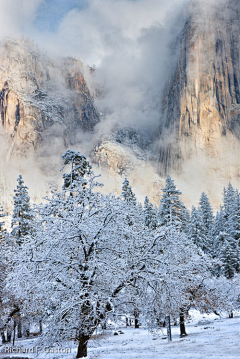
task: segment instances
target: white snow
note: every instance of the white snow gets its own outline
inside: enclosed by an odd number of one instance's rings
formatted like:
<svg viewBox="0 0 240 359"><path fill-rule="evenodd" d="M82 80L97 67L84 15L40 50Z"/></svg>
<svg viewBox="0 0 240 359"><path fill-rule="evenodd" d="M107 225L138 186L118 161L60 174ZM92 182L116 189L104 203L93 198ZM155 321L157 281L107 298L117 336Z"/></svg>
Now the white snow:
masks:
<svg viewBox="0 0 240 359"><path fill-rule="evenodd" d="M187 330L188 336L184 338L179 338L179 326L172 326L173 342L168 344L166 337L166 328L158 337L149 333L147 329L143 327L139 329L129 328L120 328L124 333L117 336L112 335L115 330L107 330L104 335L99 335L96 339L89 341L88 359L186 359L239 359L240 347L240 314L235 312L233 320L226 317L222 318L214 315L202 315L192 310L190 323L187 323ZM58 358L73 359L76 355L76 346L72 343L66 346L71 348L71 354L51 354L41 353L39 358L51 359ZM21 346L24 348L34 346L34 340L16 340L15 348ZM13 354L9 357L32 357L28 354ZM5 358L9 355L3 354L5 349L1 346L1 351L0 358Z"/></svg>
<svg viewBox="0 0 240 359"><path fill-rule="evenodd" d="M214 315L197 316L195 312L193 317L193 321L187 325L187 330L188 336L184 338L179 338L179 326L172 327L173 341L169 344L166 339L166 329L163 329L163 334L156 339L149 333L147 329L142 328L138 329L123 329L124 335L112 336L100 343L102 345L97 348L89 348L89 358L110 359L211 359L239 359L240 347L240 318L236 317L232 319L220 319ZM197 325L199 321L206 322L207 324Z"/></svg>

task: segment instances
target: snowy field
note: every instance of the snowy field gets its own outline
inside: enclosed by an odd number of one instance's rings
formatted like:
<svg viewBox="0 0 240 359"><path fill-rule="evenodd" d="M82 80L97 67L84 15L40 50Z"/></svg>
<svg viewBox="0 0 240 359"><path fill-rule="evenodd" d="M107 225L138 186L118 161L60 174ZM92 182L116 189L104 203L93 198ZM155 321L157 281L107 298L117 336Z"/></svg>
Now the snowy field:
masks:
<svg viewBox="0 0 240 359"><path fill-rule="evenodd" d="M179 337L179 327L172 327L173 342L169 344L166 339L166 332L164 328L163 334L156 339L145 329L123 329L124 334L117 336L112 336L105 340L101 341L100 346L96 348L89 348L89 358L110 359L162 359L218 359L222 358L227 359L240 359L240 316L230 319L220 319L214 316L210 317L206 316L202 318L199 325L199 317L196 317L191 323L187 325L187 330L188 336L184 338Z"/></svg>
<svg viewBox="0 0 240 359"><path fill-rule="evenodd" d="M88 358L93 359L97 358L102 359L209 359L218 359L222 358L227 359L240 359L240 316L238 315L232 319L224 318L220 319L214 315L209 316L205 315L201 317L193 313L191 322L187 324L187 330L188 336L184 338L179 338L179 327L172 327L173 342L169 344L166 338L166 332L164 328L162 333L158 337L150 334L147 329L143 328L138 329L130 328L118 328L125 334L113 335L113 331L106 330L104 335L97 336L98 339L91 340L89 343ZM76 354L76 346L71 342L68 346L71 348L71 354L51 354L41 353L38 358L57 358L74 359ZM21 358L26 357L30 358L34 355L24 354L10 354L6 355L3 347L1 347L1 358ZM15 347L21 346L25 348L34 346L34 340L17 341Z"/></svg>

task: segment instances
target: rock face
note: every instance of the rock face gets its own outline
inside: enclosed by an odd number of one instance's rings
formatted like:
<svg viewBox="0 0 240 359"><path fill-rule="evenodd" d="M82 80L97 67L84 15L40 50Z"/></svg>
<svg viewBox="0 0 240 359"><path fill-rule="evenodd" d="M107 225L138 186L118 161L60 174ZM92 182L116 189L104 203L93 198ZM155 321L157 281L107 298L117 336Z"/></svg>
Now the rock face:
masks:
<svg viewBox="0 0 240 359"><path fill-rule="evenodd" d="M50 59L47 55L42 54L33 44L26 41L15 41L11 40L0 44L0 134L9 139L14 153L22 153L36 148L43 139L47 141L48 136L63 138L66 145L74 142L75 135L79 130L90 131L99 120L99 116L93 104L93 97L87 84L85 78L85 74L89 75L90 71L81 62L71 58L64 59L59 61Z"/></svg>
<svg viewBox="0 0 240 359"><path fill-rule="evenodd" d="M226 152L226 148L221 148L226 145L231 152L231 147L238 148L238 138L240 138L240 3L236 0L217 1L191 1L188 7L185 26L180 37L174 47L174 51L178 50L178 62L170 83L166 90L164 100L164 121L159 130L164 137L167 128L170 133L174 133L177 137L177 145L171 142L167 145L161 146L159 160L163 164L162 169L165 173L173 169L181 171L183 161L190 158L194 152L201 151L209 158L214 158L218 161L222 155L220 151Z"/></svg>
<svg viewBox="0 0 240 359"><path fill-rule="evenodd" d="M240 186L240 21L240 0L194 0L189 2L184 15L185 19L184 26L172 45L172 56L175 60L171 75L165 90L162 101L163 105L163 113L159 115L159 141L158 148L152 146L151 153L143 145L141 155L135 151L134 155L137 160L133 160L133 153L127 149L125 137L120 143L125 152L123 156L117 145L113 150L113 145L103 143L95 157L100 164L114 170L116 174L126 174L132 181L132 186L136 184L136 175L140 166L144 167L144 161L153 164L152 168L157 169L160 180L170 174L175 180L182 192L186 194L184 201L189 207L198 203L201 191L207 192L215 208L219 205L223 187L230 181L236 187ZM146 193L151 193L151 185L157 177L153 174L148 176L146 168L143 176L148 177L143 186ZM156 191L152 191L152 200L157 204L161 185L160 181ZM136 141L139 148L141 141ZM133 148L133 144L128 147Z"/></svg>
<svg viewBox="0 0 240 359"><path fill-rule="evenodd" d="M146 142L136 130L126 130L119 125L120 130L107 141L102 138L90 137L89 153L91 152L93 162L104 169L103 174L110 173L109 183L116 179L116 189L121 187L122 177L127 176L133 186L140 188L139 197L150 193L153 201L158 202L160 191L167 173L173 176L183 193L189 193L185 203L196 204L201 191L206 191L212 200L213 205L218 204L222 188L230 179L234 186L240 186L240 4L239 0L194 0L189 2L185 15L186 21L180 34L173 45L173 53L176 60L162 100L164 113L159 114L159 134L154 134L153 145ZM99 116L93 104L94 86L91 87L91 71L80 62L72 58L53 60L39 51L35 46L27 41L11 41L0 44L0 143L7 138L13 154L34 152L38 149L45 148L43 168L46 173L61 155L54 143L61 141L61 152L65 147L77 142L79 131L91 132L99 121ZM50 161L49 154L55 147L55 153ZM30 163L26 162L25 168L29 168ZM97 141L98 147L93 148ZM214 198L216 191L218 198Z"/></svg>

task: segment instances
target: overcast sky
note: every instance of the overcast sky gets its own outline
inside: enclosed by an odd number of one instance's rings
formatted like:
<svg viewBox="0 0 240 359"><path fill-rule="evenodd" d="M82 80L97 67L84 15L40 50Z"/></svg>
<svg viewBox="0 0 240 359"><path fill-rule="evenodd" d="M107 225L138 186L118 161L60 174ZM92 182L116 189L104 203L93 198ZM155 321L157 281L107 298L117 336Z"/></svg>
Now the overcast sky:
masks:
<svg viewBox="0 0 240 359"><path fill-rule="evenodd" d="M115 50L116 46L122 42L122 40L136 41L142 36L143 32L153 27L164 26L166 18L178 12L180 7L188 0L7 0L0 0L0 36L17 36L23 34L45 47L50 51L54 51L57 54L71 55L80 57L86 63L99 65L103 59Z"/></svg>

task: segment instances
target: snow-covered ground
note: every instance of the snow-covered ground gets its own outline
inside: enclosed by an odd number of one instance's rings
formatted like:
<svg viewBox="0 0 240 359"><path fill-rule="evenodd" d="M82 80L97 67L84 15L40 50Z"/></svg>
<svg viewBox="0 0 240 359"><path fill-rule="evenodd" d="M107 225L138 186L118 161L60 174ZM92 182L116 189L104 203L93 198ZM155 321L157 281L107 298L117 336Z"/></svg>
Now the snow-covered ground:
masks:
<svg viewBox="0 0 240 359"><path fill-rule="evenodd" d="M145 328L136 329L132 328L124 328L118 329L125 333L114 336L112 331L107 330L104 335L97 336L98 339L91 340L89 344L88 355L88 359L192 359L239 359L240 355L240 316L236 315L233 319L223 318L221 319L214 315L207 315L201 316L195 312L192 312L192 317L191 322L187 324L187 330L188 336L184 338L179 338L179 327L172 327L173 340L172 343L168 343L166 337L166 332L165 328L160 336L154 336ZM76 348L74 344L70 342L71 354L51 354L41 353L40 358L52 359L57 358L73 359L76 354ZM11 354L5 355L2 346L0 358L13 357L32 357L28 354ZM15 346L29 347L34 346L34 340L28 340L24 341L17 341Z"/></svg>
<svg viewBox="0 0 240 359"><path fill-rule="evenodd" d="M218 359L222 358L227 359L240 359L240 316L230 319L219 319L216 315L200 317L194 313L192 322L187 325L187 330L188 336L184 338L179 338L179 327L172 327L173 341L169 344L166 339L166 330L163 328L163 334L157 338L152 336L147 329L123 329L124 334L116 336L112 336L100 342L98 347L94 348L89 348L89 358L110 359L189 359Z"/></svg>

